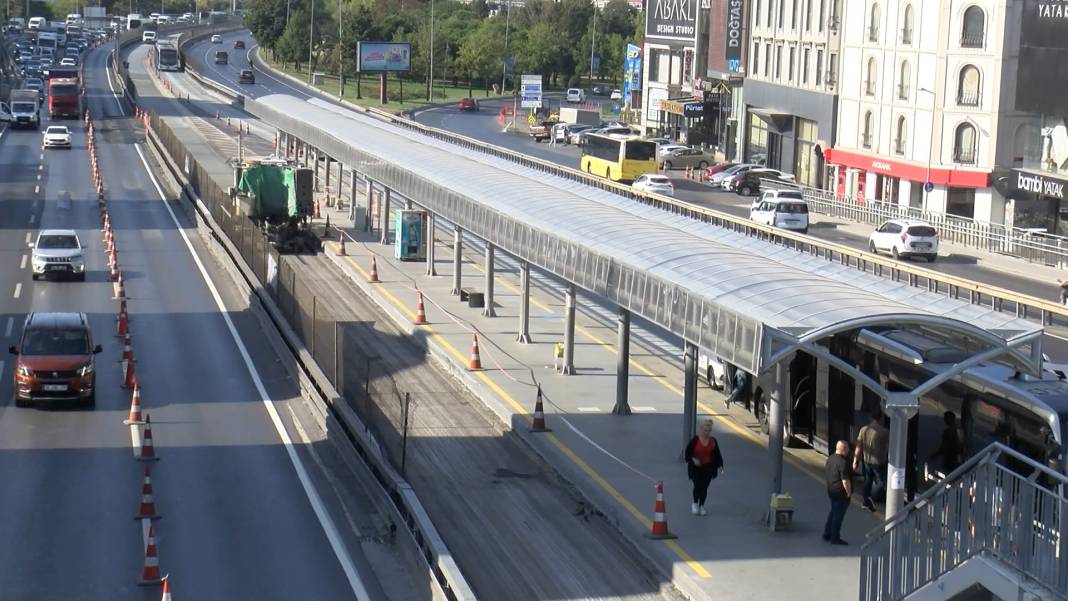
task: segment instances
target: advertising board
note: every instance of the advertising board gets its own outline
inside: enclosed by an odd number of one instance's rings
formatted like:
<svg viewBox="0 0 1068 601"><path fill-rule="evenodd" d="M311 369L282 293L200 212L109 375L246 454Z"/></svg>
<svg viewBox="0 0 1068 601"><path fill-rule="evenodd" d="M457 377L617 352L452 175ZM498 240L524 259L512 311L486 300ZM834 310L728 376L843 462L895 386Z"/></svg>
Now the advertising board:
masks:
<svg viewBox="0 0 1068 601"><path fill-rule="evenodd" d="M379 42L362 42L357 43L357 70L361 72L405 72L411 70L411 49L409 43Z"/></svg>
<svg viewBox="0 0 1068 601"><path fill-rule="evenodd" d="M648 0L646 4L646 19L645 38L651 38L685 40L696 40L699 0Z"/></svg>
<svg viewBox="0 0 1068 601"><path fill-rule="evenodd" d="M1062 86L1049 83L1068 81L1068 0L1021 0L1022 6L1019 63L1017 71L1016 108L1020 110L1051 115L1068 115L1068 98Z"/></svg>

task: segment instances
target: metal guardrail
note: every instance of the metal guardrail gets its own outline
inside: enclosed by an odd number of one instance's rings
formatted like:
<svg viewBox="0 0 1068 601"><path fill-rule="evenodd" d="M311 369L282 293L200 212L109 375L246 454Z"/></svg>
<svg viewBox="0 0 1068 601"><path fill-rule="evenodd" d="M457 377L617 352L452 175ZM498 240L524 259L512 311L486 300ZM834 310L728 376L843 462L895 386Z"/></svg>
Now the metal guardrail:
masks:
<svg viewBox="0 0 1068 601"><path fill-rule="evenodd" d="M989 223L952 215L932 212L880 201L861 201L827 191L800 185L775 182L777 187L787 187L801 191L805 199L816 212L870 225L877 226L890 219L909 219L926 221L937 227L943 240L974 248L982 251L1009 255L1033 262L1059 267L1068 267L1068 238L1049 234L1036 233L1028 229L1007 227L1003 224Z"/></svg>
<svg viewBox="0 0 1068 601"><path fill-rule="evenodd" d="M974 557L983 556L993 558L1018 571L1021 579L1038 584L1062 599L1068 599L1068 477L998 443L993 443L907 506L887 523L869 533L861 551L860 601L899 601Z"/></svg>

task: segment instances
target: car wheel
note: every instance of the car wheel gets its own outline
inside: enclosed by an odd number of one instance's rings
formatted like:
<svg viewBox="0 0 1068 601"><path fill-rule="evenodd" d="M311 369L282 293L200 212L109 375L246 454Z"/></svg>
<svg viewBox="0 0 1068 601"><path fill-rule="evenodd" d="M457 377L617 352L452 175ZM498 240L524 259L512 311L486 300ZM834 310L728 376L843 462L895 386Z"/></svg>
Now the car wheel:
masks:
<svg viewBox="0 0 1068 601"><path fill-rule="evenodd" d="M700 161L698 165L698 168L702 170L707 169L708 165L708 161Z"/></svg>
<svg viewBox="0 0 1068 601"><path fill-rule="evenodd" d="M900 254L898 249L895 245L893 248L892 246L892 255L895 260L900 260Z"/></svg>
<svg viewBox="0 0 1068 601"><path fill-rule="evenodd" d="M32 273L31 276L33 281L38 281L40 277L40 274Z"/></svg>
<svg viewBox="0 0 1068 601"><path fill-rule="evenodd" d="M748 185L744 185L746 186L742 186L739 190L739 193L744 197L749 197L752 193L751 189Z"/></svg>
<svg viewBox="0 0 1068 601"><path fill-rule="evenodd" d="M930 263L934 263L937 259L937 255L935 254L931 254L933 255L927 255L926 260Z"/></svg>
<svg viewBox="0 0 1068 601"><path fill-rule="evenodd" d="M710 388L714 390L723 390L724 386L718 380L716 377L715 371L710 364L707 368L706 380L709 384Z"/></svg>
<svg viewBox="0 0 1068 601"><path fill-rule="evenodd" d="M665 161L665 170L669 170L668 171L673 169L673 165L671 161Z"/></svg>
<svg viewBox="0 0 1068 601"><path fill-rule="evenodd" d="M869 252L873 254L877 254L877 250L875 245L873 241L869 241L868 250Z"/></svg>
<svg viewBox="0 0 1068 601"><path fill-rule="evenodd" d="M23 408L27 407L29 403L27 399L22 399L16 395L12 395L14 396L14 405L19 408Z"/></svg>
<svg viewBox="0 0 1068 601"><path fill-rule="evenodd" d="M83 272L75 275L75 280L81 282L85 282L86 280L86 274L87 273Z"/></svg>

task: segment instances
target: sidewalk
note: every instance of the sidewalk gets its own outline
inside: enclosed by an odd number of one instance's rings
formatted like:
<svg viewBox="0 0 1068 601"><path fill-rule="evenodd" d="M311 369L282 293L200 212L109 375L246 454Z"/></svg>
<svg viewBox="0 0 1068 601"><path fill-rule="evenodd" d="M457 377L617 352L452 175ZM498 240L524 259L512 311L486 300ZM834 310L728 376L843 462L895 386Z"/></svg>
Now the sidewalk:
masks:
<svg viewBox="0 0 1068 601"><path fill-rule="evenodd" d="M739 600L764 599L818 600L855 597L859 578L858 550L866 532L878 524L876 517L855 508L848 513L842 535L853 546L836 548L819 540L828 506L822 475L823 456L811 450L787 450L783 477L784 489L793 494L797 509L792 530L772 534L762 525L770 480L765 439L753 417L736 408L724 413L722 395L700 385L699 413L715 420L714 432L724 452L726 471L711 485L707 518L690 515L690 486L682 463L681 352L637 320L633 320L630 395L633 416L611 416L615 395L615 315L580 293L576 338L576 375L562 376L553 371L553 344L563 339L563 286L532 269L531 344L517 343L519 293L517 264L497 252L495 318L488 318L452 297L452 229L439 223L435 237L437 277L425 276L426 262L402 262L393 258L393 247L380 244L377 236L352 229L345 210L327 209L332 223L348 225L347 257L337 257L337 241L327 242L326 253L407 332L423 331L437 360L468 386L507 427L511 427L603 513L684 592L695 599ZM656 480L664 480L669 528L679 539L655 542L642 536L650 529ZM481 247L465 239L463 285L484 290ZM528 432L535 397L535 382L542 384L550 433ZM473 332L478 333L483 371L467 370ZM415 326L417 288L424 293L429 326ZM367 283L372 256L376 257L381 283Z"/></svg>

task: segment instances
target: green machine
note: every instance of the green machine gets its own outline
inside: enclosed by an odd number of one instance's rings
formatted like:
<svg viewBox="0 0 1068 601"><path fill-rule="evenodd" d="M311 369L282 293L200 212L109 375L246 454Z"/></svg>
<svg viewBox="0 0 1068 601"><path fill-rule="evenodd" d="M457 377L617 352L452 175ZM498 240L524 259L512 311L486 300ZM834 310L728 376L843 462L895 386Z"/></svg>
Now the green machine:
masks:
<svg viewBox="0 0 1068 601"><path fill-rule="evenodd" d="M322 250L322 242L312 231L309 220L313 210L313 174L311 169L296 167L285 161L262 159L248 159L236 167L236 193L235 200L239 213L249 218L261 228L274 248L283 253L315 253Z"/></svg>

